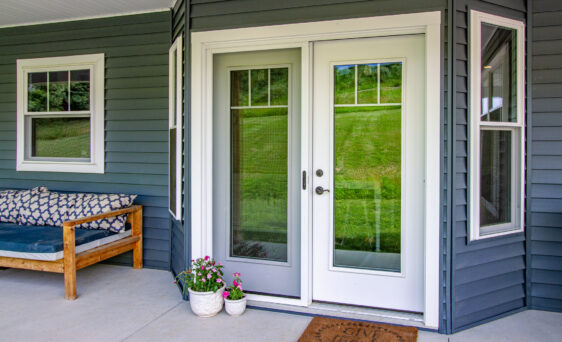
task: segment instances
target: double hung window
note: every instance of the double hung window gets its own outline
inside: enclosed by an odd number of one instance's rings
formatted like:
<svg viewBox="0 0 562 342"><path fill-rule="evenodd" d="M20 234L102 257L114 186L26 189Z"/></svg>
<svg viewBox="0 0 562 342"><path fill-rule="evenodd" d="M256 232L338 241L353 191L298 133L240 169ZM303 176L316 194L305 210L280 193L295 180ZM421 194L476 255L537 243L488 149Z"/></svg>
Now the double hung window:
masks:
<svg viewBox="0 0 562 342"><path fill-rule="evenodd" d="M471 200L470 204L471 218L470 238L474 240L516 232L523 231L523 176L524 90L524 23L476 11L471 11L471 180Z"/></svg>
<svg viewBox="0 0 562 342"><path fill-rule="evenodd" d="M38 171L100 173L104 173L104 54L17 60L17 171Z"/></svg>

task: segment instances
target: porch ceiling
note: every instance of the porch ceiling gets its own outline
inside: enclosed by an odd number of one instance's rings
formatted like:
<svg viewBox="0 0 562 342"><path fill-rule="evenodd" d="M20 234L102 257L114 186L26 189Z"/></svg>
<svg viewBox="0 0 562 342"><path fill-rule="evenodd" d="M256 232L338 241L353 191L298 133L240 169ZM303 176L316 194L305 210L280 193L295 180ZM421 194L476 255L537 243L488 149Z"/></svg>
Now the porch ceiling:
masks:
<svg viewBox="0 0 562 342"><path fill-rule="evenodd" d="M0 27L4 27L25 25L99 17L120 15L161 10L165 10L171 8L176 0L65 0L0 0Z"/></svg>

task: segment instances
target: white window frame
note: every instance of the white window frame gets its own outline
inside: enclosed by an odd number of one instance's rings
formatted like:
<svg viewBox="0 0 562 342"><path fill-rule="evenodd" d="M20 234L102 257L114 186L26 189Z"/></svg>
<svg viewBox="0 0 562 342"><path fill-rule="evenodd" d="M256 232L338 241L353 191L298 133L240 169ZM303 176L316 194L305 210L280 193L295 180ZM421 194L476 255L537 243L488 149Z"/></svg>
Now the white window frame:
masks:
<svg viewBox="0 0 562 342"><path fill-rule="evenodd" d="M524 88L525 80L524 68L525 54L525 26L523 22L478 11L471 9L471 34L470 38L471 48L471 98L470 129L471 135L470 158L470 218L469 239L473 241L510 234L519 233L524 230L524 139L525 115L525 92ZM516 42L517 46L516 58L517 82L516 90L517 98L517 120L513 122L480 121L482 111L481 94L481 72L482 68L481 53L481 23L489 24L515 30L517 34ZM481 130L500 130L512 132L511 161L511 222L481 227L480 222L480 134Z"/></svg>
<svg viewBox="0 0 562 342"><path fill-rule="evenodd" d="M104 173L104 65L104 54L81 55L17 60L17 150L16 171L57 172L96 173ZM76 111L60 112L27 112L27 99L28 73L39 72L77 70L90 69L90 111L85 114L90 115L90 161L66 161L55 158L51 160L44 160L26 159L26 151L29 141L29 129L26 129L26 117L30 116L37 117L78 117L85 113Z"/></svg>
<svg viewBox="0 0 562 342"><path fill-rule="evenodd" d="M182 62L183 36L181 34L175 41L169 50L169 129L176 128L176 179L176 184L168 184L169 189L168 194L171 195L171 187L175 185L176 202L176 208L169 208L170 214L177 220L181 220L182 176L182 130L183 128L182 121ZM175 64L175 85L173 76L174 69L174 62ZM173 60L174 51L176 55L176 61ZM174 112L174 98L176 102ZM174 118L176 119L175 124L174 126ZM172 170L167 171L172 172Z"/></svg>

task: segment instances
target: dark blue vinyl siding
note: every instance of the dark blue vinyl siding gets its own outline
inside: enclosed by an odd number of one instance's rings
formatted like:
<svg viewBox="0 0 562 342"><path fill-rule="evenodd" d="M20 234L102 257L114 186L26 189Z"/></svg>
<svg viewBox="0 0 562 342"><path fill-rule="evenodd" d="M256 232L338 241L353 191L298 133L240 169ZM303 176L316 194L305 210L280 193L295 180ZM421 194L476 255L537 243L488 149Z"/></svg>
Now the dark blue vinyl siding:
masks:
<svg viewBox="0 0 562 342"><path fill-rule="evenodd" d="M452 131L453 151L454 159L451 163L453 182L451 221L452 226L451 247L451 291L450 295L451 315L450 332L455 332L525 306L525 239L523 235L508 236L469 244L467 233L469 226L468 200L470 195L469 180L469 126L471 112L469 106L469 42L470 38L469 21L469 13L471 9L522 20L526 19L526 6L524 0L490 0L486 1L470 0L457 0L452 3L454 15L453 20L454 29L453 46L454 62L452 66L455 77L453 103Z"/></svg>
<svg viewBox="0 0 562 342"><path fill-rule="evenodd" d="M562 3L557 0L536 0L532 6L532 87L531 91L533 115L529 124L531 130L532 158L530 162L530 191L528 201L528 233L529 265L528 276L529 286L528 303L531 308L562 311L562 133L562 19Z"/></svg>
<svg viewBox="0 0 562 342"><path fill-rule="evenodd" d="M27 188L43 184L52 190L89 192L128 193L140 194L136 202L144 206L144 262L146 267L165 269L170 269L170 235L168 207L167 167L168 73L168 51L170 44L170 13L168 11L146 14L0 29L0 188ZM105 174L84 174L41 172L16 172L16 59L88 54L105 53ZM111 260L117 263L132 264L130 253Z"/></svg>

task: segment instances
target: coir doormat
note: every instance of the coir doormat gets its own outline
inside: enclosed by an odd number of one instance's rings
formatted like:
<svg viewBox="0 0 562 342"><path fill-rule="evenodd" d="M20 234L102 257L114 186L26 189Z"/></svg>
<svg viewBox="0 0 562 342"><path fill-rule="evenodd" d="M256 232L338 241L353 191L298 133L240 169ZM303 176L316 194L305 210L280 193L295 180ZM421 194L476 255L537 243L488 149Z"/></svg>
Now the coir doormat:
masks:
<svg viewBox="0 0 562 342"><path fill-rule="evenodd" d="M417 341L418 329L413 327L404 327L381 324L361 322L319 317L315 317L310 323L305 331L297 342L413 342Z"/></svg>

